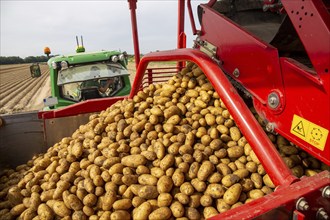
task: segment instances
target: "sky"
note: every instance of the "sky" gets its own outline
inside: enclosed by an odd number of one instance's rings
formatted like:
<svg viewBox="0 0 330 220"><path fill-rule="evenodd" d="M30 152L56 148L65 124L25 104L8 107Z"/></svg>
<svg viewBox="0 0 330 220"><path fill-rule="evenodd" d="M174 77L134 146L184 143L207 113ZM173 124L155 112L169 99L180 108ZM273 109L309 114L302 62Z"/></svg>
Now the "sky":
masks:
<svg viewBox="0 0 330 220"><path fill-rule="evenodd" d="M44 55L43 50L46 46L50 48L53 55L58 54L71 54L75 52L76 44L76 36L83 36L84 44L86 51L111 50L117 50L126 51L130 54L134 54L134 49L132 37L130 14L127 0L122 0L80 1L76 0L72 1L63 1L57 0L50 1L8 0L0 0L1 17L0 22L0 42L0 56L18 56L22 58L29 56L39 56ZM177 42L177 9L178 4L177 0L138 0L137 7L137 18L140 47L140 53L146 53L158 50L166 50L176 48ZM186 9L186 16L185 29L187 36L187 47L192 47L195 36L192 36L190 23ZM192 6L197 27L199 29L199 25L196 13L198 4L207 2L207 0L192 0Z"/></svg>

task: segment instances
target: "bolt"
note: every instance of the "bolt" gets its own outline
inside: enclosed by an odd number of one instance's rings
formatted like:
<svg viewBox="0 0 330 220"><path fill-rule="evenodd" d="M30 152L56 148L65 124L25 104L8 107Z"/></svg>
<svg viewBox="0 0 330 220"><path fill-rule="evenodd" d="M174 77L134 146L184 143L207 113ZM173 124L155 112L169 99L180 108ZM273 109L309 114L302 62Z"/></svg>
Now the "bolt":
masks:
<svg viewBox="0 0 330 220"><path fill-rule="evenodd" d="M326 186L322 191L322 196L325 198L330 198L330 186Z"/></svg>
<svg viewBox="0 0 330 220"><path fill-rule="evenodd" d="M235 68L233 72L233 74L237 79L239 77L240 73L238 68Z"/></svg>
<svg viewBox="0 0 330 220"><path fill-rule="evenodd" d="M328 220L329 218L328 214L327 213L324 209L325 208L319 208L316 214L316 219L321 220Z"/></svg>
<svg viewBox="0 0 330 220"><path fill-rule="evenodd" d="M268 97L268 104L270 108L275 109L279 106L280 102L279 99L279 95L278 97L277 93L273 92L269 94Z"/></svg>
<svg viewBox="0 0 330 220"><path fill-rule="evenodd" d="M275 127L274 124L269 122L268 124L267 122L266 129L268 132L273 132Z"/></svg>
<svg viewBox="0 0 330 220"><path fill-rule="evenodd" d="M296 209L301 211L305 211L309 210L309 206L306 200L304 200L306 199L302 197L297 201L296 205Z"/></svg>

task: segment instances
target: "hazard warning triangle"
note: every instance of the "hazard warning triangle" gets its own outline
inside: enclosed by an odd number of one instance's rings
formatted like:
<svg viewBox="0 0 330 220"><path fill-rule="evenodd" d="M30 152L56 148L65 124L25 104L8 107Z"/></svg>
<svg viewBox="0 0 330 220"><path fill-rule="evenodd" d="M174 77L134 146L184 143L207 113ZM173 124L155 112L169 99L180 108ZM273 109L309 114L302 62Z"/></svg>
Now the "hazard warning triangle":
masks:
<svg viewBox="0 0 330 220"><path fill-rule="evenodd" d="M293 129L293 131L299 134L304 137L305 137L305 133L303 123L301 120Z"/></svg>

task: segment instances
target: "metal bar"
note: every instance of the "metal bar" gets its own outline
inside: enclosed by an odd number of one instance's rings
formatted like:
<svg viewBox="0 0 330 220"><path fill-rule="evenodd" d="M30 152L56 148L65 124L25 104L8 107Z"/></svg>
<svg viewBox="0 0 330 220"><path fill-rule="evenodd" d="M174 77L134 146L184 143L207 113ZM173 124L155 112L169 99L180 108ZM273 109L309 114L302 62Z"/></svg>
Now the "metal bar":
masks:
<svg viewBox="0 0 330 220"><path fill-rule="evenodd" d="M284 208L291 216L291 211L295 210L295 204L298 198L305 197L307 198L311 206L313 204L314 207L310 207L309 211L303 213L307 215L310 213L309 219L315 219L315 215L310 215L316 212L317 208L315 206L327 208L329 208L329 202L326 198L322 198L320 190L324 187L330 184L330 174L328 171L324 171L311 177L302 178L301 180L288 186L278 189L274 192L263 197L245 204L234 209L229 210L225 212L215 216L208 220L239 219L283 219L279 217L283 214ZM277 216L275 215L277 207L283 211ZM269 214L266 212L271 212L273 211L272 215L263 216ZM290 219L290 215L289 218L287 216L285 219Z"/></svg>
<svg viewBox="0 0 330 220"><path fill-rule="evenodd" d="M217 0L211 0L206 4L210 7L211 7L215 4Z"/></svg>
<svg viewBox="0 0 330 220"><path fill-rule="evenodd" d="M180 48L186 48L186 45L182 44L184 43L182 37L182 33L184 33L184 24L185 8L184 9L185 4L185 0L179 0L178 3L178 25L177 46L178 50Z"/></svg>
<svg viewBox="0 0 330 220"><path fill-rule="evenodd" d="M178 25L177 42L177 47L178 49L182 48L186 48L186 37L184 28L185 18L185 0L179 0L178 3ZM184 63L182 62L178 62L177 64L177 68L181 69L184 67Z"/></svg>
<svg viewBox="0 0 330 220"><path fill-rule="evenodd" d="M127 96L123 96L119 97L113 97L97 99L92 99L77 103L69 106L51 111L38 112L38 118L41 119L47 119L63 117L72 116L80 114L90 113L95 112L99 112L105 109L113 104L118 101L127 98Z"/></svg>
<svg viewBox="0 0 330 220"><path fill-rule="evenodd" d="M196 35L197 33L197 31L194 18L191 5L191 0L187 0L187 6L190 20L191 24L192 30L193 35Z"/></svg>
<svg viewBox="0 0 330 220"><path fill-rule="evenodd" d="M152 84L153 76L152 69L148 69L148 81L149 85Z"/></svg>
<svg viewBox="0 0 330 220"><path fill-rule="evenodd" d="M290 170L283 161L276 149L250 111L236 90L219 67L210 57L198 50L190 49L178 49L175 50L156 52L145 55L142 59L138 68L131 92L129 97L132 98L137 93L147 66L149 62L168 61L190 61L196 63L203 71L227 107L234 119L236 123L243 133L266 170L275 185L288 185L298 179L293 176Z"/></svg>
<svg viewBox="0 0 330 220"><path fill-rule="evenodd" d="M136 15L137 1L138 0L128 0L129 4L129 8L131 12L131 18L132 30L134 49L134 53L136 69L137 69L140 61L140 52L139 47L138 32Z"/></svg>

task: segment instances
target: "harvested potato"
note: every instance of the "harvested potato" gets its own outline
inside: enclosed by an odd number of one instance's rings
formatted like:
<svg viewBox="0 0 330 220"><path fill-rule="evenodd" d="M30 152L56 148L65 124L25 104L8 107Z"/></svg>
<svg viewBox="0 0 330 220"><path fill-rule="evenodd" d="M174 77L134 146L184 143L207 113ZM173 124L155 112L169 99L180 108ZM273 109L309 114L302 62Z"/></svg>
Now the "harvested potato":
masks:
<svg viewBox="0 0 330 220"><path fill-rule="evenodd" d="M223 196L223 200L229 205L231 205L235 204L238 200L240 196L242 191L242 187L241 184L237 183L227 189Z"/></svg>
<svg viewBox="0 0 330 220"><path fill-rule="evenodd" d="M250 145L240 131L229 111L200 68L189 62L182 72L172 77L167 83L150 85L142 89L133 98L119 101L97 114L91 115L88 123L79 127L70 137L66 137L48 149L45 154L36 155L24 165L19 166L14 169L5 169L0 177L0 218L11 219L143 219L204 219L226 211L273 192L275 186ZM279 135L267 134L278 149L285 163L296 176L311 176L330 168L309 155ZM264 120L252 110L263 127Z"/></svg>
<svg viewBox="0 0 330 220"><path fill-rule="evenodd" d="M161 207L157 209L150 213L149 218L151 220L165 220L170 218L172 214L171 210L169 209L171 208L165 207Z"/></svg>
<svg viewBox="0 0 330 220"><path fill-rule="evenodd" d="M133 219L136 219L147 220L149 215L152 211L152 207L150 203L148 202L143 202L142 204L135 209L133 211Z"/></svg>

